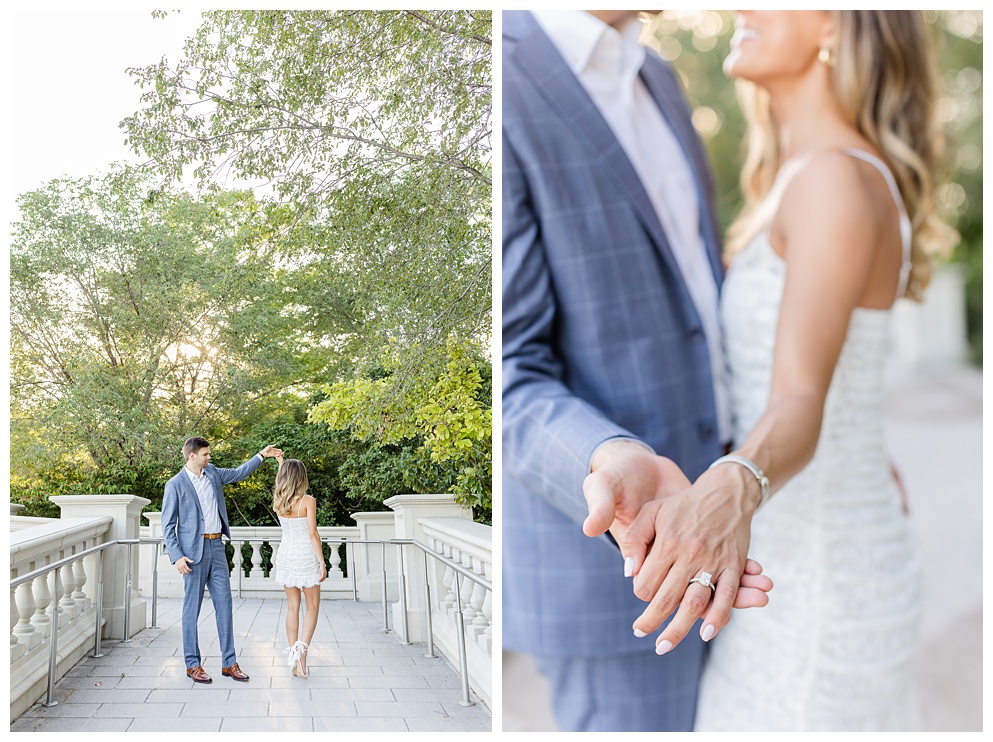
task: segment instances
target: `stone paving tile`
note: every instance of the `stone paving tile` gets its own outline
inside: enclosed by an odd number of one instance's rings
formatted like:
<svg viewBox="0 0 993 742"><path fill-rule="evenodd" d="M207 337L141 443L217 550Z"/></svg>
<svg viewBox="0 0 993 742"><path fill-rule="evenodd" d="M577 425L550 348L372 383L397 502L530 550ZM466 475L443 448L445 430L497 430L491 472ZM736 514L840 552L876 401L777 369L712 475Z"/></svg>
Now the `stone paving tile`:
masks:
<svg viewBox="0 0 993 742"><path fill-rule="evenodd" d="M134 719L127 728L127 732L219 732L223 719L219 718L180 718L171 718L167 720L160 719L142 718Z"/></svg>
<svg viewBox="0 0 993 742"><path fill-rule="evenodd" d="M177 674L168 676L127 676L118 680L114 688L119 689L191 689L195 684L184 675Z"/></svg>
<svg viewBox="0 0 993 742"><path fill-rule="evenodd" d="M39 704L34 705L23 714L21 718L60 718L64 717L81 718L92 717L101 704L96 703L78 704L67 704L59 700L59 704L52 707L45 707Z"/></svg>
<svg viewBox="0 0 993 742"><path fill-rule="evenodd" d="M99 719L89 718L57 718L45 719L22 716L10 726L10 732L40 732L53 733L102 732L121 732L126 731L133 720L129 719L103 718Z"/></svg>
<svg viewBox="0 0 993 742"><path fill-rule="evenodd" d="M179 717L183 704L179 703L163 704L106 703L105 703L94 712L94 717L111 717L136 719L141 718L165 718L170 719Z"/></svg>
<svg viewBox="0 0 993 742"><path fill-rule="evenodd" d="M300 732L310 732L314 730L314 721L308 717L282 717L256 718L223 718L220 732L279 732L283 733Z"/></svg>
<svg viewBox="0 0 993 742"><path fill-rule="evenodd" d="M305 683L308 688L315 689L345 689L349 688L349 682L347 677L317 676L313 674L305 681L288 675L284 677L272 677L271 688L297 688L301 683Z"/></svg>
<svg viewBox="0 0 993 742"><path fill-rule="evenodd" d="M447 715L443 707L439 702L421 703L410 702L404 703L393 703L389 704L366 702L356 702L355 707L359 716L368 717L390 717L413 718L417 717L432 718L439 718Z"/></svg>
<svg viewBox="0 0 993 742"><path fill-rule="evenodd" d="M265 717L269 715L269 703L237 703L227 702L222 706L215 702L185 702L180 717L212 718L219 717Z"/></svg>
<svg viewBox="0 0 993 742"><path fill-rule="evenodd" d="M482 704L467 710L459 705L462 681L447 659L424 657L425 645L401 645L395 631L383 632L379 606L334 600L324 605L310 657L311 679L292 678L284 654L284 618L280 601L236 600L235 623L239 662L253 678L245 684L220 676L221 659L214 623L207 603L199 632L204 666L215 680L211 685L196 685L186 678L177 598L160 601L159 628L146 630L127 644L105 639L101 658L85 657L55 688L60 704L49 709L36 705L11 726L11 731L231 731L333 731L489 731L489 713Z"/></svg>
<svg viewBox="0 0 993 742"><path fill-rule="evenodd" d="M65 700L65 704L90 703L107 703L111 702L120 703L141 704L147 699L150 691L141 689L117 689L113 687L99 688L78 690Z"/></svg>
<svg viewBox="0 0 993 742"><path fill-rule="evenodd" d="M447 717L443 719L436 720L420 718L406 718L406 724L410 732L494 732L492 722L488 719L468 719Z"/></svg>
<svg viewBox="0 0 993 742"><path fill-rule="evenodd" d="M269 702L273 704L283 702L292 702L301 698L301 694L309 694L308 689L268 689L238 688L232 690L229 700L236 703L262 703Z"/></svg>
<svg viewBox="0 0 993 742"><path fill-rule="evenodd" d="M460 700L452 701L442 701L441 704L445 710L448 716L462 718L490 718L490 713L486 706L479 702L476 698L471 696L471 700L475 703L470 706L465 706L461 705Z"/></svg>
<svg viewBox="0 0 993 742"><path fill-rule="evenodd" d="M462 693L461 688L450 688L440 689L423 687L413 688L405 688L393 687L392 694L398 702L429 702L434 701L446 705L450 703L459 703L462 699Z"/></svg>
<svg viewBox="0 0 993 742"><path fill-rule="evenodd" d="M355 688L428 688L429 684L425 678L416 676L399 677L375 676L351 676L347 678L350 687Z"/></svg>
<svg viewBox="0 0 993 742"><path fill-rule="evenodd" d="M340 666L328 666L314 665L309 668L310 676L323 677L358 677L367 676L380 677L384 676L384 665L378 665Z"/></svg>
<svg viewBox="0 0 993 742"><path fill-rule="evenodd" d="M408 732L407 723L402 719L394 718L383 719L383 718L376 719L352 717L319 717L314 719L314 732Z"/></svg>
<svg viewBox="0 0 993 742"><path fill-rule="evenodd" d="M145 702L150 703L194 703L199 702L226 703L229 699L230 689L201 686L181 690L165 689L157 689L150 692Z"/></svg>
<svg viewBox="0 0 993 742"><path fill-rule="evenodd" d="M359 701L391 703L397 700L393 691L388 688L311 688L311 700L320 701L352 702Z"/></svg>
<svg viewBox="0 0 993 742"><path fill-rule="evenodd" d="M343 658L343 665L347 668L352 668L362 666L389 666L391 671L406 668L413 670L415 666L411 658L407 657L385 657L375 656L369 657L359 656Z"/></svg>
<svg viewBox="0 0 993 742"><path fill-rule="evenodd" d="M334 716L339 717L358 716L354 703L346 701L330 700L309 701L293 702L271 703L269 707L269 717L309 717Z"/></svg>

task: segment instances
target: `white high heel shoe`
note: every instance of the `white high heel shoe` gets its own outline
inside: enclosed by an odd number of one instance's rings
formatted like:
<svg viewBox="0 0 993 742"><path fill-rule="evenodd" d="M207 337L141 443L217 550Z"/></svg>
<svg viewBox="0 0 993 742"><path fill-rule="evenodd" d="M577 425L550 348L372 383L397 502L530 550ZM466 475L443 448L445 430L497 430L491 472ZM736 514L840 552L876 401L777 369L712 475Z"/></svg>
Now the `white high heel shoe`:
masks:
<svg viewBox="0 0 993 742"><path fill-rule="evenodd" d="M298 641L284 651L289 654L289 665L291 669L291 675L298 677L307 678L310 676L304 668L303 659L307 653L308 645L302 641Z"/></svg>

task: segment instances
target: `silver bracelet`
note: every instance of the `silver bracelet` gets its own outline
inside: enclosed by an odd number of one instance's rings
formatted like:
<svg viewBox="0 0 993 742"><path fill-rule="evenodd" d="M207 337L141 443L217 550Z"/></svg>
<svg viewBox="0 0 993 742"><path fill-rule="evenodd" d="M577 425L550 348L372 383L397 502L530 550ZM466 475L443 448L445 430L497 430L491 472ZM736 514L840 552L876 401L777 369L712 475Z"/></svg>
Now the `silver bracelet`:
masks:
<svg viewBox="0 0 993 742"><path fill-rule="evenodd" d="M759 505L756 509L756 513L766 503L769 498L770 493L769 489L770 485L769 480L761 469L752 461L744 457L731 454L719 458L712 463L708 468L708 470L722 463L735 463L745 467L754 475L760 485L761 497Z"/></svg>

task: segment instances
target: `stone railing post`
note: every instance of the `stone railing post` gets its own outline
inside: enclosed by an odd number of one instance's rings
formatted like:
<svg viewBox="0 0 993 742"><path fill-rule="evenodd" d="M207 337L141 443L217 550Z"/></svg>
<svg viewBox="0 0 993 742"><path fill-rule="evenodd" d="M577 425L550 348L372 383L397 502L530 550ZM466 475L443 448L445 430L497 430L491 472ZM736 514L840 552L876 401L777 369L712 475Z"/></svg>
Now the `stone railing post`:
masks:
<svg viewBox="0 0 993 742"><path fill-rule="evenodd" d="M459 518L472 521L471 512L455 502L451 494L424 494L420 495L399 495L386 500L385 504L395 512L395 539L413 539L429 545L429 539L425 534L420 522L426 518ZM425 562L424 555L418 547L405 546L402 553L404 573L406 577L406 604L409 635L408 641L414 642L427 641L424 604ZM399 615L400 603L393 605L394 625L399 626L401 619ZM393 571L398 571L400 566L395 566Z"/></svg>
<svg viewBox="0 0 993 742"><path fill-rule="evenodd" d="M112 516L113 522L107 534L107 540L134 539L139 538L139 521L142 508L151 502L145 498L124 494L118 495L77 495L53 496L48 498L61 508L61 518ZM124 633L125 591L128 573L127 546L115 546L105 551L103 565L103 614L106 620L104 631L107 638L122 638ZM131 566L132 585L127 598L130 602L129 633L132 636L147 627L147 601L139 595L137 589L139 576L139 559L140 549L136 545L131 548ZM84 571L88 574L97 574L96 570L88 568ZM53 603L59 600L59 596L53 596ZM66 571L64 580L71 574Z"/></svg>

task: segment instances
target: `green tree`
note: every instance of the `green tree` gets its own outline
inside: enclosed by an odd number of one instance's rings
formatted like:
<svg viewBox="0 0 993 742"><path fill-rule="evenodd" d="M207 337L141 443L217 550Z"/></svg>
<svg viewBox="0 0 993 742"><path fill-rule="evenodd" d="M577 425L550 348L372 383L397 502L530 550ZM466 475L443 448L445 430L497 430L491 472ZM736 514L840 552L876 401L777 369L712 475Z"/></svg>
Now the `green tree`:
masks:
<svg viewBox="0 0 993 742"><path fill-rule="evenodd" d="M249 192L219 193L204 199L149 191L147 181L133 170L119 169L104 177L54 181L19 198L21 220L14 225L10 258L12 484L24 487L42 475L50 494L79 485L89 491L127 491L147 496L178 463L181 440L194 433L222 439L255 402L297 381L312 367L322 368L326 349L310 344L283 302L287 278L261 246L277 226Z"/></svg>
<svg viewBox="0 0 993 742"><path fill-rule="evenodd" d="M422 387L410 387L404 395L398 395L389 379L398 361L385 361L382 375L339 382L326 389L327 399L312 406L309 415L310 422L323 423L333 429L350 431L356 439L376 443L366 452L362 467L363 472L376 471L389 482L390 473L402 470L399 479L416 492L441 491L454 493L457 501L474 510L477 519L488 522L492 516L492 412L490 368L478 349L449 340L447 365L440 375ZM392 448L393 465L384 467L381 454Z"/></svg>
<svg viewBox="0 0 993 742"><path fill-rule="evenodd" d="M121 123L134 150L148 155L166 180L178 180L189 167L205 187L227 176L268 184L272 194L302 222L322 225L294 241L289 259L312 266L319 281L350 288L352 327L333 338L339 355L368 362L389 346L404 359L392 381L401 386L417 376L435 377L444 365L446 338L486 339L491 329L491 13L487 11L315 11L221 11L206 13L201 28L187 42L182 60L128 70L143 91L144 108Z"/></svg>

